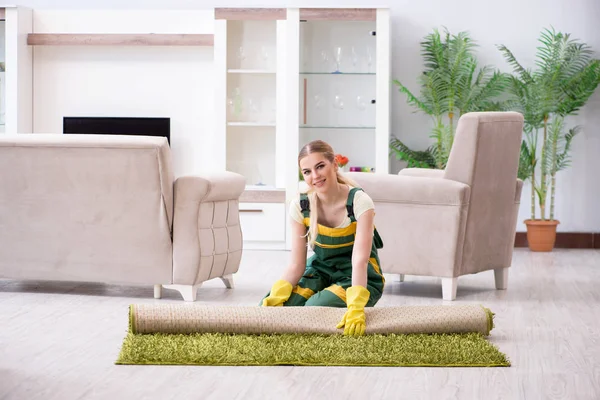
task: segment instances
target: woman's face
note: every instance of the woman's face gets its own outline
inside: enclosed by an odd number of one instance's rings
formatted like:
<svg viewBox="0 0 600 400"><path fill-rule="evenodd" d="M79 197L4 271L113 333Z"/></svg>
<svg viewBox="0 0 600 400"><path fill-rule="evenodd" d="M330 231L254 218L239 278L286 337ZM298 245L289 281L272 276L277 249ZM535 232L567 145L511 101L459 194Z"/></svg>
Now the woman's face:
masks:
<svg viewBox="0 0 600 400"><path fill-rule="evenodd" d="M312 189L319 192L324 192L337 183L337 165L326 159L322 153L312 153L300 160L300 167L305 181L309 186Z"/></svg>

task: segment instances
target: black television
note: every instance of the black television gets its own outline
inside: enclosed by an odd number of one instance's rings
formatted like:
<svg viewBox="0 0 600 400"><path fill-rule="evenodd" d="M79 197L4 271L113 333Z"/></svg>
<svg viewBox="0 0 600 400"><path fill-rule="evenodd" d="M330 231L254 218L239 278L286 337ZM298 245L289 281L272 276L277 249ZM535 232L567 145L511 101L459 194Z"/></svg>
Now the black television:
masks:
<svg viewBox="0 0 600 400"><path fill-rule="evenodd" d="M152 136L161 136L166 137L170 146L170 118L160 117L63 117L63 134L96 134L129 135Z"/></svg>

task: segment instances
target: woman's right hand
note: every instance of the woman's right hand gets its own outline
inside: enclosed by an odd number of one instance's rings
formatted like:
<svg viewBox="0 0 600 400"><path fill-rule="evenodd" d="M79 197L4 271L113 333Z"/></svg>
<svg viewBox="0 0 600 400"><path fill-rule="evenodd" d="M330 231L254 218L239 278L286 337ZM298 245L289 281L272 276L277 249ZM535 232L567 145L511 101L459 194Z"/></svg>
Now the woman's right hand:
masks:
<svg viewBox="0 0 600 400"><path fill-rule="evenodd" d="M271 289L270 293L263 301L262 306L282 306L288 300L291 295L293 289L292 284L285 280L277 280L273 285Z"/></svg>

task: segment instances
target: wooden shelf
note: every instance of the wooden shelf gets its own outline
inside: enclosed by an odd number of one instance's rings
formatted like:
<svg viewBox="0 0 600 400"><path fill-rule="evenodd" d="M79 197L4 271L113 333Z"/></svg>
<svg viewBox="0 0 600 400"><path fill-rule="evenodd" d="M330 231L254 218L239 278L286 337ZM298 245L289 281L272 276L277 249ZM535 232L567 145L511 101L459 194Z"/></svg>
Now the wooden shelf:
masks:
<svg viewBox="0 0 600 400"><path fill-rule="evenodd" d="M30 33L27 38L27 45L62 46L213 46L214 42L214 34L64 34L56 33L50 34Z"/></svg>
<svg viewBox="0 0 600 400"><path fill-rule="evenodd" d="M282 20L287 18L287 8L215 8L215 19L220 20Z"/></svg>
<svg viewBox="0 0 600 400"><path fill-rule="evenodd" d="M377 13L376 8L300 8L300 20L303 21L375 21Z"/></svg>

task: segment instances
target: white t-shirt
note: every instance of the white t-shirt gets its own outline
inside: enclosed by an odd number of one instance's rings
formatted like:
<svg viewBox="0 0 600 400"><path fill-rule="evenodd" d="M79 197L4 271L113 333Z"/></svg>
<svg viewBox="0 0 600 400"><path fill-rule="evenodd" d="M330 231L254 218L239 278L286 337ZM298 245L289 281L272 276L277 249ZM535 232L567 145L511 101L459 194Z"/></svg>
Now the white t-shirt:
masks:
<svg viewBox="0 0 600 400"><path fill-rule="evenodd" d="M353 206L355 217L358 220L361 215L366 211L372 209L374 210L374 204L371 198L363 190L359 190L355 192ZM301 209L299 195L291 201L289 211L291 218L304 225L304 219ZM343 228L348 226L352 223L347 214L341 224L334 228Z"/></svg>

